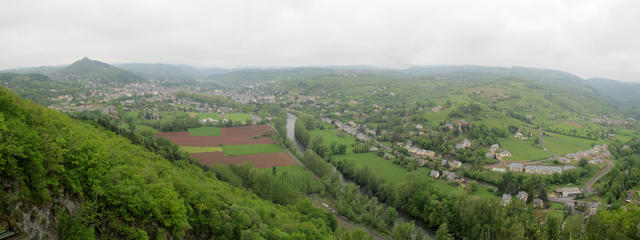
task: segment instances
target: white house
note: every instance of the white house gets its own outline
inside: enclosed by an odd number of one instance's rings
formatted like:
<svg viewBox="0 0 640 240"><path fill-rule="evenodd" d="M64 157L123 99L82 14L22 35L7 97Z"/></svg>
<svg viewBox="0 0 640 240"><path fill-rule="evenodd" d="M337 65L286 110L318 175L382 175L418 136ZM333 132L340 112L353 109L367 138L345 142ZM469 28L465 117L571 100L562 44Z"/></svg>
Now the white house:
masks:
<svg viewBox="0 0 640 240"><path fill-rule="evenodd" d="M577 195L581 193L582 193L580 189L576 187L569 187L567 188L562 188L556 189L556 191L560 197L564 198Z"/></svg>

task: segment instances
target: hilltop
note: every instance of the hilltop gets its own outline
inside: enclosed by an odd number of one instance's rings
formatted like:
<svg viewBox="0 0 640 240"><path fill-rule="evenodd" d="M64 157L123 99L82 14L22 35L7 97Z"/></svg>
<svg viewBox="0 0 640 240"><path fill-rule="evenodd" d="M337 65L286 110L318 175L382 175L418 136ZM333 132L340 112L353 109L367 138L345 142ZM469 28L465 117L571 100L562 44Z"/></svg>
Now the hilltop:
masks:
<svg viewBox="0 0 640 240"><path fill-rule="evenodd" d="M59 78L67 80L68 79L78 81L94 81L104 83L128 83L142 81L145 79L129 72L100 61L92 60L85 57L58 71L55 75Z"/></svg>

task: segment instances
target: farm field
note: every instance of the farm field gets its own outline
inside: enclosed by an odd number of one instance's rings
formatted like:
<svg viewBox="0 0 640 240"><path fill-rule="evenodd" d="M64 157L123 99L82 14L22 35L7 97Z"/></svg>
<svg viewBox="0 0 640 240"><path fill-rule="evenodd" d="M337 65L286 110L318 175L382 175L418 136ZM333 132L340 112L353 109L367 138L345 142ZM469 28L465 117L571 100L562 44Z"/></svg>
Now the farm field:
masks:
<svg viewBox="0 0 640 240"><path fill-rule="evenodd" d="M256 125L250 126L225 128L205 127L192 129L188 132L159 132L154 135L157 137L165 137L175 144L179 145L180 150L189 153L191 157L198 159L201 163L210 166L217 164L221 164L225 165L251 163L257 168L269 168L275 166L290 166L298 164L296 160L281 147L275 144L270 136L274 131L267 125ZM214 134L220 132L219 136L206 136L208 134ZM205 136L193 136L197 134Z"/></svg>
<svg viewBox="0 0 640 240"><path fill-rule="evenodd" d="M236 156L228 156L222 152L209 152L205 153L196 153L190 154L190 156L199 160L203 165L212 166L216 164L228 165L233 164L238 164L251 163L257 168L270 168L274 166L289 166L298 164L296 160L287 152L257 154L252 154Z"/></svg>
<svg viewBox="0 0 640 240"><path fill-rule="evenodd" d="M357 169L367 166L376 176L383 178L387 182L393 184L394 186L398 186L407 180L411 176L421 178L431 178L429 175L431 169L423 168L419 168L414 171L410 171L390 161L376 155L376 154L372 152L370 153L354 153L342 155L335 155L334 158L339 161L346 159L350 159L353 160ZM447 193L452 193L456 191L462 191L462 189L458 187L450 185L447 182L433 179L433 187L439 191ZM479 185L473 196L487 197L495 197L495 194L489 191L487 187Z"/></svg>
<svg viewBox="0 0 640 240"><path fill-rule="evenodd" d="M240 122L244 123L247 119L251 119L251 116L247 113L225 113L224 115L226 119L230 120L234 122ZM218 120L220 119L220 114L218 113L199 113L191 112L190 111L189 116L194 117L198 117L196 118L200 119L210 118Z"/></svg>
<svg viewBox="0 0 640 240"><path fill-rule="evenodd" d="M402 182L406 181L407 177L407 170L400 166L395 164L391 161L378 156L375 153L371 152L369 153L353 153L341 155L333 155L334 159L341 161L345 159L349 159L354 161L356 168L360 169L365 166L366 166L374 173L378 176L384 178L388 182L392 184L397 185Z"/></svg>
<svg viewBox="0 0 640 240"><path fill-rule="evenodd" d="M249 114L245 113L225 113L225 118L234 122L240 122L244 123L247 119L251 120L251 116Z"/></svg>
<svg viewBox="0 0 640 240"><path fill-rule="evenodd" d="M553 133L552 132L552 137L544 137L544 142L546 147L552 152L556 154L563 155L570 153L574 153L580 151L584 151L592 148L591 143L600 143L595 141L579 138Z"/></svg>
<svg viewBox="0 0 640 240"><path fill-rule="evenodd" d="M323 130L316 129L309 131L312 140L316 136L322 136L325 143L330 145L333 141L339 144L345 144L347 147L347 153L352 153L352 145L355 141L355 137L343 132L341 132L335 129L327 129Z"/></svg>
<svg viewBox="0 0 640 240"><path fill-rule="evenodd" d="M223 145L222 148L224 152L227 156L237 156L242 155L253 154L270 153L283 152L284 150L281 146L274 144L251 144L249 145Z"/></svg>
<svg viewBox="0 0 640 240"><path fill-rule="evenodd" d="M223 151L222 147L202 147L184 146L179 146L180 150L181 150L188 153L194 153L213 152L218 152Z"/></svg>
<svg viewBox="0 0 640 240"><path fill-rule="evenodd" d="M199 119L211 118L217 120L219 120L220 117L218 113L191 113L189 114L193 117L197 117Z"/></svg>
<svg viewBox="0 0 640 240"><path fill-rule="evenodd" d="M221 135L220 128L216 127L199 127L197 128L189 128L188 131L191 135L196 136L219 136Z"/></svg>
<svg viewBox="0 0 640 240"><path fill-rule="evenodd" d="M269 135L273 134L273 130L267 125L255 125L251 126L220 128L221 136L194 136L187 132L161 132L155 133L155 137L163 137L168 139L175 144L182 146L191 146L210 147L224 145L262 144L273 144L273 141Z"/></svg>
<svg viewBox="0 0 640 240"><path fill-rule="evenodd" d="M510 136L508 138L499 138L500 147L506 149L513 155L504 159L506 161L514 161L535 160L539 160L547 158L553 155L539 148L533 146L531 141L520 140ZM545 145L546 143L546 137L545 139Z"/></svg>
<svg viewBox="0 0 640 240"><path fill-rule="evenodd" d="M439 125L442 122L447 119L450 109L446 109L438 112L430 112L426 113L427 118L429 122L430 123L435 126Z"/></svg>

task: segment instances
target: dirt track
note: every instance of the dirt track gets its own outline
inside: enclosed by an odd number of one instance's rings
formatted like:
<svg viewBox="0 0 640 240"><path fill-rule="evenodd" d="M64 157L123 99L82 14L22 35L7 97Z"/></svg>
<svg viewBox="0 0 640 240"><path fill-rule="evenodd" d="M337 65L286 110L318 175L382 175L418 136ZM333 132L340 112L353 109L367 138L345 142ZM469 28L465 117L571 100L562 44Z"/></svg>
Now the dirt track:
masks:
<svg viewBox="0 0 640 240"><path fill-rule="evenodd" d="M243 164L247 162L251 162L256 168L267 168L275 166L283 166L298 165L297 161L291 157L290 153L284 152L272 153L258 154L254 154L235 156L228 156L221 152L210 152L208 153L196 153L190 154L190 156L199 160L203 164L208 166L212 166L216 164L230 165L231 164Z"/></svg>

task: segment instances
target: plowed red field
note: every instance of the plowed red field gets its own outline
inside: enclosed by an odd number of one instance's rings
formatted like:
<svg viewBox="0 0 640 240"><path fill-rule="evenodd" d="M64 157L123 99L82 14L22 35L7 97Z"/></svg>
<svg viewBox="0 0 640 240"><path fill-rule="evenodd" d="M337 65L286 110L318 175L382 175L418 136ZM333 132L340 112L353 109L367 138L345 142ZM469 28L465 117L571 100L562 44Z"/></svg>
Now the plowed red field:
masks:
<svg viewBox="0 0 640 240"><path fill-rule="evenodd" d="M203 164L208 166L212 166L216 164L230 165L231 164L243 164L247 162L251 162L256 168L267 168L275 166L284 166L297 165L297 162L286 152L271 153L259 154L255 154L236 156L228 156L221 152L211 152L209 153L196 153L190 154L190 156L199 160Z"/></svg>
<svg viewBox="0 0 640 240"><path fill-rule="evenodd" d="M163 137L168 139L175 144L182 146L200 146L204 147L208 146L231 145L258 144L270 144L274 143L270 136L254 138L256 136L260 136L266 133L270 135L273 134L273 130L267 125L254 125L252 126L235 127L225 128L221 128L221 136L194 136L186 132L160 132L155 134L156 137Z"/></svg>

